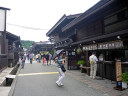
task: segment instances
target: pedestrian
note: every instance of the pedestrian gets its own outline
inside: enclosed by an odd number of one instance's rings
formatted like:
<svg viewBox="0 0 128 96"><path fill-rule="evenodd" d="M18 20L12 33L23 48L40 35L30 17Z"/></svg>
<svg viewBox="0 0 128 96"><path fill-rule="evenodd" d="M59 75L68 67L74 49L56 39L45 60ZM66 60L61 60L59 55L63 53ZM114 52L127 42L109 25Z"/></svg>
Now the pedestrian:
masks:
<svg viewBox="0 0 128 96"><path fill-rule="evenodd" d="M61 66L63 63L64 65L64 62L62 58L63 55L62 52L58 58L58 65L57 65L59 73L59 77L57 81L56 82L57 85L59 86L63 86L62 81L65 76L65 73L62 71Z"/></svg>
<svg viewBox="0 0 128 96"><path fill-rule="evenodd" d="M52 56L49 52L49 64L51 65Z"/></svg>
<svg viewBox="0 0 128 96"><path fill-rule="evenodd" d="M46 57L45 55L47 64L48 66L49 59L49 55L47 51Z"/></svg>
<svg viewBox="0 0 128 96"><path fill-rule="evenodd" d="M41 61L41 55L39 53L38 56L39 64Z"/></svg>
<svg viewBox="0 0 128 96"><path fill-rule="evenodd" d="M30 60L31 65L33 60L33 55L32 52L29 56Z"/></svg>
<svg viewBox="0 0 128 96"><path fill-rule="evenodd" d="M29 60L29 52L27 55L27 59Z"/></svg>
<svg viewBox="0 0 128 96"><path fill-rule="evenodd" d="M25 56L22 56L21 58L21 62L22 66L21 64L22 68L24 68L25 62Z"/></svg>
<svg viewBox="0 0 128 96"><path fill-rule="evenodd" d="M36 56L36 60L38 63L39 58L37 53Z"/></svg>
<svg viewBox="0 0 128 96"><path fill-rule="evenodd" d="M46 56L44 52L42 57L43 65L45 62L45 56Z"/></svg>
<svg viewBox="0 0 128 96"><path fill-rule="evenodd" d="M24 60L26 60L27 54L25 52L24 56Z"/></svg>
<svg viewBox="0 0 128 96"><path fill-rule="evenodd" d="M90 78L91 78L95 79L96 75L97 67L98 58L97 60L96 53L94 52L91 53L93 54L89 57L90 65Z"/></svg>

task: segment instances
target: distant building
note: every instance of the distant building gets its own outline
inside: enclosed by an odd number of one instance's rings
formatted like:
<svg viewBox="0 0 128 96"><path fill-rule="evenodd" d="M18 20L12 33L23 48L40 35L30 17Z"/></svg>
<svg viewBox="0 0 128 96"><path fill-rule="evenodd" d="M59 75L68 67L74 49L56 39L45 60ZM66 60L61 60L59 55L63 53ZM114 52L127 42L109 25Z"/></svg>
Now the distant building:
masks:
<svg viewBox="0 0 128 96"><path fill-rule="evenodd" d="M37 42L33 43L33 44L30 50L35 54L42 52L50 52L52 50L53 46L53 44L52 44L48 41L40 41L42 42Z"/></svg>

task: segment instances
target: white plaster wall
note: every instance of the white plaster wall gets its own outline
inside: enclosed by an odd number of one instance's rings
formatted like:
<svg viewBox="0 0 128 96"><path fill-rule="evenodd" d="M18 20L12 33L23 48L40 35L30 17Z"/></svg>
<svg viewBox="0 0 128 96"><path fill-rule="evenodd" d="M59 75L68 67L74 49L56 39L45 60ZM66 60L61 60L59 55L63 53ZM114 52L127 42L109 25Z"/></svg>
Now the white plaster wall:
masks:
<svg viewBox="0 0 128 96"><path fill-rule="evenodd" d="M1 10L0 8L0 31L4 31L4 30L5 26L4 28L5 24L5 10Z"/></svg>

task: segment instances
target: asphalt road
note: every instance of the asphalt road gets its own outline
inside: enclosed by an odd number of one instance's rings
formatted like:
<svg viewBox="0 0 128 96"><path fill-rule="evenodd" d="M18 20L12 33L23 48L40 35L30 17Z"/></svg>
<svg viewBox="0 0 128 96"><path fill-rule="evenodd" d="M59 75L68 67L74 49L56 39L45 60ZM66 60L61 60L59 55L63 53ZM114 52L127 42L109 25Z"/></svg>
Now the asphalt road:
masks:
<svg viewBox="0 0 128 96"><path fill-rule="evenodd" d="M40 63L32 63L34 64L27 63L26 65L25 63L25 68L20 70L20 73L19 73L15 88L14 89L13 96L105 96L103 94L81 82L80 81L73 78L69 75L67 74L68 72L67 70L66 75L63 81L64 86L60 87L57 86L56 83L55 83L58 78L59 75L57 71L57 67L54 65L46 66L48 65L43 65Z"/></svg>

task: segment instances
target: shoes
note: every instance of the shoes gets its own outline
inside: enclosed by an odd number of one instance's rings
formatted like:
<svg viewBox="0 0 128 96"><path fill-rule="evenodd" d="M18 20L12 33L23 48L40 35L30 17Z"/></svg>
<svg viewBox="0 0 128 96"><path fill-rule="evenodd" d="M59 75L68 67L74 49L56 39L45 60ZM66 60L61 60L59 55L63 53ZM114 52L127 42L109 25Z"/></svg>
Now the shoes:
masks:
<svg viewBox="0 0 128 96"><path fill-rule="evenodd" d="M63 84L59 84L62 86L63 86Z"/></svg>
<svg viewBox="0 0 128 96"><path fill-rule="evenodd" d="M62 84L58 84L56 81L56 84L60 87L64 85Z"/></svg>

